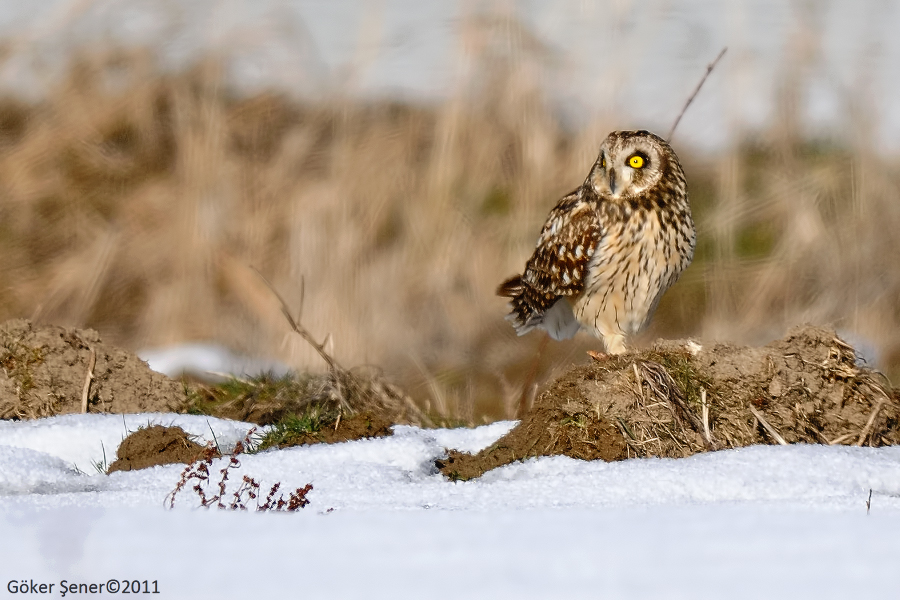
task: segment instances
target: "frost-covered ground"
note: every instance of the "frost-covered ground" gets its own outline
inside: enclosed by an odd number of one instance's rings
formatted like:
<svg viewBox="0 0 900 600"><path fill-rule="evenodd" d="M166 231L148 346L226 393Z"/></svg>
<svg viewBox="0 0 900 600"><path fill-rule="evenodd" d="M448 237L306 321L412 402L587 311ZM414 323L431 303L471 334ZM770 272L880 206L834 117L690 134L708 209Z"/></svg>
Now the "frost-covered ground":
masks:
<svg viewBox="0 0 900 600"><path fill-rule="evenodd" d="M562 457L537 459L492 471L476 482L450 483L434 472L432 462L448 447L473 451L492 443L514 424L505 422L469 430L427 430L398 426L392 438L299 448L243 456L241 471L261 481L264 488L278 480L291 489L312 482L311 505L295 514L234 513L196 508L196 498L187 492L177 497L175 511L162 506L184 467L170 466L105 476L92 464L111 459L125 433L147 423L176 424L206 440L215 437L224 448L243 436L250 425L203 417L146 413L142 415L74 415L27 422L0 422L0 570L7 596L11 580L54 584L52 595L59 597L59 581L100 584L112 578L156 582L162 598L308 597L317 598L795 598L892 597L900 582L900 448L756 447L677 460L634 460L615 463L587 463ZM871 513L867 516L865 503L870 487L873 491Z"/></svg>

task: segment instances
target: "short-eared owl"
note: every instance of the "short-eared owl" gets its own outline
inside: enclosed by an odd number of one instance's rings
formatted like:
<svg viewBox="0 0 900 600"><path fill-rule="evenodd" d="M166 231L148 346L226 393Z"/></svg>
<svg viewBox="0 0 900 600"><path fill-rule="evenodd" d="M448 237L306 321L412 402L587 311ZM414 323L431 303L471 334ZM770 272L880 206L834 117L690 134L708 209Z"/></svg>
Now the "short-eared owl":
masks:
<svg viewBox="0 0 900 600"><path fill-rule="evenodd" d="M511 278L499 285L498 295L511 298L512 311L508 316L520 336L538 326L558 340L570 338L582 327L601 339L608 354L619 354L625 352L625 338L638 332L648 323L662 295L675 281L692 260L695 244L695 230L691 215L684 173L674 152L665 140L648 131L614 131L602 142L598 157L584 183L577 189L561 199L550 213L523 274Z"/></svg>

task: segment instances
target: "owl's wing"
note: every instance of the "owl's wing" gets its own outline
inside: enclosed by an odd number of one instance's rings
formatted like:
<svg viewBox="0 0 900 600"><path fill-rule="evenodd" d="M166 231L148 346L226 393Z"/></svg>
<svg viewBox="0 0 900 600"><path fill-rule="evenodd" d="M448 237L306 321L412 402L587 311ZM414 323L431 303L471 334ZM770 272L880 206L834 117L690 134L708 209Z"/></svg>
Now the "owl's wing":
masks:
<svg viewBox="0 0 900 600"><path fill-rule="evenodd" d="M534 253L526 265L523 280L537 291L556 296L573 296L584 290L588 264L596 249L602 233L596 205L585 200L578 194L571 194L562 200L551 212L543 228Z"/></svg>
<svg viewBox="0 0 900 600"><path fill-rule="evenodd" d="M596 250L602 234L596 203L586 200L579 190L563 198L551 212L543 228L533 255L526 264L525 272L504 282L498 290L498 295L511 297L512 312L508 316L521 335L541 323L544 315L560 298L577 295L584 290L588 274L588 265Z"/></svg>

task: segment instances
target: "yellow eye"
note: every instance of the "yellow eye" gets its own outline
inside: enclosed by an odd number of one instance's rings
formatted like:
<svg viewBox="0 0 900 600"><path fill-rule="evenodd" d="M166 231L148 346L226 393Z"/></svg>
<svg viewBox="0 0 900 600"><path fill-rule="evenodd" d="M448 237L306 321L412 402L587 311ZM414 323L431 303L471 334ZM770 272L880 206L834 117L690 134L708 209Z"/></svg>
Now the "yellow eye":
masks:
<svg viewBox="0 0 900 600"><path fill-rule="evenodd" d="M601 168L606 168L606 163L605 158L602 158L601 161Z"/></svg>
<svg viewBox="0 0 900 600"><path fill-rule="evenodd" d="M635 155L630 158L628 163L631 167L636 169L643 167L644 163L644 159L639 155Z"/></svg>

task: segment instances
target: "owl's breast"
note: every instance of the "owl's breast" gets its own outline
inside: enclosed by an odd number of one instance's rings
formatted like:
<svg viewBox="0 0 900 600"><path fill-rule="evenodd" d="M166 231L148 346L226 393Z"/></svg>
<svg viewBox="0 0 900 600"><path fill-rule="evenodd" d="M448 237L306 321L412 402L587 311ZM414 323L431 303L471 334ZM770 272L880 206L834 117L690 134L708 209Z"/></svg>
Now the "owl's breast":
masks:
<svg viewBox="0 0 900 600"><path fill-rule="evenodd" d="M617 330L628 335L635 334L644 328L655 310L661 296L675 281L692 259L694 243L693 225L688 214L686 222L673 219L663 211L639 210L628 211L619 218L603 224L604 233L598 244L597 250L588 268L588 277L584 292L575 302L575 315L585 327Z"/></svg>

